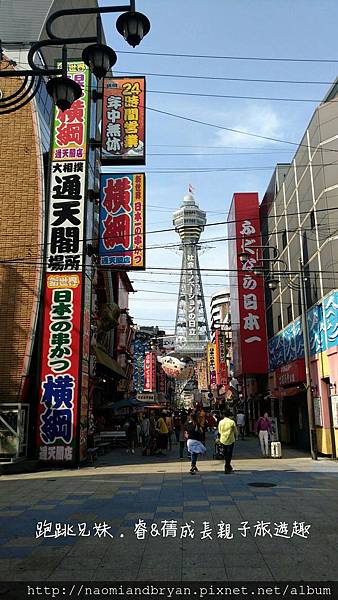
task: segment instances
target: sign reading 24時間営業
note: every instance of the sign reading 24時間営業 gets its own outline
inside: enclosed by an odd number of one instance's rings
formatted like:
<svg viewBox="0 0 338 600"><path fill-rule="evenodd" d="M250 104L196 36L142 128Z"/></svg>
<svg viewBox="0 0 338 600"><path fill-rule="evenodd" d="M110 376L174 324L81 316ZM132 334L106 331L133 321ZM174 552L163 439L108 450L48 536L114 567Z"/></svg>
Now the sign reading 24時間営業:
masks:
<svg viewBox="0 0 338 600"><path fill-rule="evenodd" d="M128 165L145 164L145 77L114 77L104 79L103 96L102 135L101 160L103 165L129 164Z"/></svg>

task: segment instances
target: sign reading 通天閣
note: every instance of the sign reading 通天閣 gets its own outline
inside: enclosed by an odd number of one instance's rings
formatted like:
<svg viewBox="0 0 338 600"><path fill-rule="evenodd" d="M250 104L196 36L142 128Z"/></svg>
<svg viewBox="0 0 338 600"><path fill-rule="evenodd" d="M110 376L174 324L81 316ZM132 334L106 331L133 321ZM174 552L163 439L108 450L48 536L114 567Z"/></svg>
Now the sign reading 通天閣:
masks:
<svg viewBox="0 0 338 600"><path fill-rule="evenodd" d="M120 78L105 78L103 90L102 146L101 153L102 165L130 164L145 164L145 78L141 77L133 78L124 77Z"/></svg>
<svg viewBox="0 0 338 600"><path fill-rule="evenodd" d="M101 175L100 206L100 225L99 229L100 241L99 246L100 264L121 270L145 270L145 252L144 248L145 236L145 177L144 173L128 174L112 174L106 173Z"/></svg>
<svg viewBox="0 0 338 600"><path fill-rule="evenodd" d="M68 75L82 87L82 96L74 102L71 108L63 112L55 107L52 131L48 222L46 234L46 272L44 278L43 332L41 355L37 437L38 457L42 461L74 463L79 459L79 443L81 443L83 458L87 432L83 430L81 440L79 436L79 416L85 422L84 415L79 415L79 398L86 396L84 387L85 379L81 384L80 365L83 354L81 344L83 321L81 315L83 284L83 247L85 216L86 170L88 128L89 73L85 63L78 61L68 62Z"/></svg>

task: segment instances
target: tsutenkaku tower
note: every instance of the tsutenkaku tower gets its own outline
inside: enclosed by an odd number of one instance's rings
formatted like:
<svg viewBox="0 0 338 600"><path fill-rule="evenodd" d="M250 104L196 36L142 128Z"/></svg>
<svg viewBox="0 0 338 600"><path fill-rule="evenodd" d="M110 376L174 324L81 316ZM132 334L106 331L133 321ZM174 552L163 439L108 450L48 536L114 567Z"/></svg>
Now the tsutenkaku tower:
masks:
<svg viewBox="0 0 338 600"><path fill-rule="evenodd" d="M209 339L209 331L198 256L199 247L198 243L206 222L206 213L199 208L194 199L193 195L190 193L184 197L182 206L173 214L173 222L176 231L180 236L182 244L180 248L182 252L182 263L175 329L176 342L175 346L176 350L197 359L204 356L206 343Z"/></svg>

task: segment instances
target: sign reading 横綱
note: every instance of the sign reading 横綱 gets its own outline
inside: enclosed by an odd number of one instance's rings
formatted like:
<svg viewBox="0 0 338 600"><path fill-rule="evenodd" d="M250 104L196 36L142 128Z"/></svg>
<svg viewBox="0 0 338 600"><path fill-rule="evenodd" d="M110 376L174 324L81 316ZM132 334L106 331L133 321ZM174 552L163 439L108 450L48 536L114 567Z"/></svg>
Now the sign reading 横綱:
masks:
<svg viewBox="0 0 338 600"><path fill-rule="evenodd" d="M145 227L145 177L144 173L130 174L106 174L101 174L100 205L100 225L99 229L100 241L99 246L100 264L126 270L145 269L145 253L144 249Z"/></svg>
<svg viewBox="0 0 338 600"><path fill-rule="evenodd" d="M44 282L43 329L41 357L37 436L38 458L43 461L73 463L86 457L87 419L87 382L85 378L81 381L80 363L88 364L89 350L82 341L83 320L82 309L83 285L83 241L85 229L85 208L89 89L90 81L88 69L82 61L68 62L68 75L82 87L82 97L74 102L71 108L63 112L55 107L52 131L48 221L46 233L47 259ZM79 420L83 425L79 436Z"/></svg>
<svg viewBox="0 0 338 600"><path fill-rule="evenodd" d="M264 283L262 277L253 273L257 264L261 264L259 247L261 243L258 193L236 193L233 197L228 219L230 268L234 271L230 286L234 357L235 375L266 373L268 369L267 358L267 344L264 295ZM245 252L248 256L247 261L241 262L239 255Z"/></svg>
<svg viewBox="0 0 338 600"><path fill-rule="evenodd" d="M145 164L145 78L141 77L134 78L123 77L119 78L105 78L103 90L102 146L101 153L102 165L130 164Z"/></svg>

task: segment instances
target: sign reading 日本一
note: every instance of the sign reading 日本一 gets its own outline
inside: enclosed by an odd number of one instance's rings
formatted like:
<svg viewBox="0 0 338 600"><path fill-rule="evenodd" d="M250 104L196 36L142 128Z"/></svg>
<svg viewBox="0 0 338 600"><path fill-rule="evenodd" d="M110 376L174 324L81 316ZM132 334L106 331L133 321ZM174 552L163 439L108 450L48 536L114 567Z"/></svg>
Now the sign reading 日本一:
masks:
<svg viewBox="0 0 338 600"><path fill-rule="evenodd" d="M102 140L101 159L103 165L126 164L145 164L145 79L141 77L135 78L123 77L125 78L104 78L103 97Z"/></svg>
<svg viewBox="0 0 338 600"><path fill-rule="evenodd" d="M144 250L145 226L145 174L101 174L100 208L100 227L99 231L100 239L99 249L100 259L100 264L127 270L145 269L145 254Z"/></svg>
<svg viewBox="0 0 338 600"><path fill-rule="evenodd" d="M80 387L80 350L82 323L81 315L82 295L83 246L85 215L86 166L88 123L89 77L87 66L82 62L68 62L68 77L79 83L83 92L81 97L73 103L72 107L63 112L55 107L52 132L48 222L46 235L47 249L47 263L44 284L43 332L41 355L41 381L38 413L37 444L39 451L39 459L44 461L73 462L77 459L76 452L78 433L78 402Z"/></svg>

